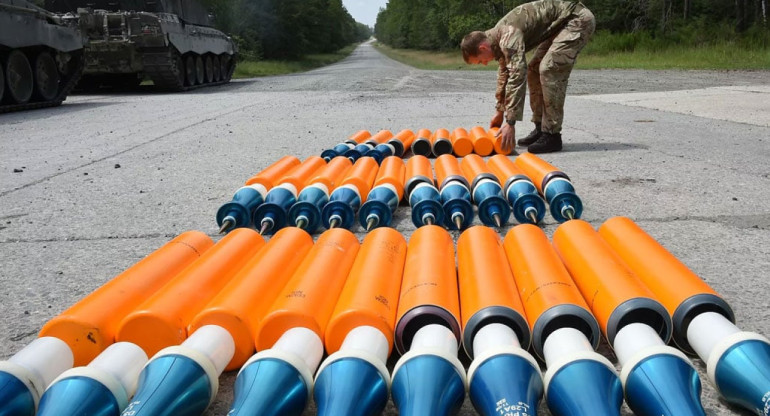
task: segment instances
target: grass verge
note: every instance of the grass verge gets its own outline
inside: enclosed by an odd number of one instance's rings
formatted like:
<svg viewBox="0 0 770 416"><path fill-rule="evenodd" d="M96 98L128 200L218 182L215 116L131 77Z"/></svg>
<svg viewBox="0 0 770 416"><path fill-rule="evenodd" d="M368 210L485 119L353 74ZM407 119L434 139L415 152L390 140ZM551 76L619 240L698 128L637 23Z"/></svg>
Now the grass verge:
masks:
<svg viewBox="0 0 770 416"><path fill-rule="evenodd" d="M233 75L233 79L278 75L306 71L334 63L343 59L351 54L358 44L352 44L333 53L308 55L296 60L274 60L250 61L244 61L238 62Z"/></svg>
<svg viewBox="0 0 770 416"><path fill-rule="evenodd" d="M688 47L675 45L653 48L638 48L632 51L600 52L592 50L591 43L580 53L576 67L578 69L647 69L651 70L666 69L701 69L770 70L770 48L747 48L737 43L725 41L716 44ZM465 64L459 51L438 52L404 49L394 49L376 42L375 47L390 58L420 69L439 70L497 70L497 64L493 62L486 66Z"/></svg>

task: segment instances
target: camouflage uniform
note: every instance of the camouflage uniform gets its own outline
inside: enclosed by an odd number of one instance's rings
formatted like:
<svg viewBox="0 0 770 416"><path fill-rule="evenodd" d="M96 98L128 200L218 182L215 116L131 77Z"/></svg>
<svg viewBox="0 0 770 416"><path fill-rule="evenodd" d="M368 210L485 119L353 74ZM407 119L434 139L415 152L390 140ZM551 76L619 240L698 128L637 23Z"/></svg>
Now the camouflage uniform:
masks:
<svg viewBox="0 0 770 416"><path fill-rule="evenodd" d="M564 104L568 79L579 52L586 44L595 30L595 19L593 14L579 2L552 0L539 0L516 7L499 21L496 26L486 32L499 65L496 98L498 111L503 111L507 120L523 120L523 105L526 91L525 78L530 87L530 102L533 113L532 122L542 123L542 130L551 133L560 133L562 125ZM537 47L528 66L524 53Z"/></svg>

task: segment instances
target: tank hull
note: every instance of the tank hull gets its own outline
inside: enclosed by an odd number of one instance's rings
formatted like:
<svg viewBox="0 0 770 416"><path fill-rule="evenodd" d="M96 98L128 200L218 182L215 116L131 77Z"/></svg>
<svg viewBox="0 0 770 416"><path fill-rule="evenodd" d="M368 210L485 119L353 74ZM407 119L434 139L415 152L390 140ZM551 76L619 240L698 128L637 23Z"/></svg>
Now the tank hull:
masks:
<svg viewBox="0 0 770 416"><path fill-rule="evenodd" d="M180 91L229 82L234 69L237 52L236 46L230 37L216 29L184 20L180 15L166 12L93 10L89 8L78 8L77 12L79 27L86 38L84 76L80 86L86 89L109 85L128 86L149 78L157 88L174 91ZM196 21L204 20L198 13Z"/></svg>
<svg viewBox="0 0 770 416"><path fill-rule="evenodd" d="M56 16L43 10L24 0L0 0L0 85L0 113L29 109L55 106L61 104L80 78L83 67L83 40L72 16Z"/></svg>

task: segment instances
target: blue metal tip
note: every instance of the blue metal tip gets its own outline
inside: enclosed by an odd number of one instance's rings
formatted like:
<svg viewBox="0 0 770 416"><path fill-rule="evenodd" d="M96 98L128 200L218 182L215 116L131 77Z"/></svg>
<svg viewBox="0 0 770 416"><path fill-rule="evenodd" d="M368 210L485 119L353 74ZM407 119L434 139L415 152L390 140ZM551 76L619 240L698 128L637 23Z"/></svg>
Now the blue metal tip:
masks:
<svg viewBox="0 0 770 416"><path fill-rule="evenodd" d="M392 396L401 416L440 416L456 414L464 401L465 391L463 377L452 364L443 358L433 355L419 355L407 361L395 372L392 384Z"/></svg>
<svg viewBox="0 0 770 416"><path fill-rule="evenodd" d="M364 157L369 157L374 158L378 165L380 165L386 156L384 153L377 149L373 149L364 154Z"/></svg>
<svg viewBox="0 0 770 416"><path fill-rule="evenodd" d="M434 224L439 225L444 223L444 212L440 203L438 200L430 199L426 199L416 203L412 207L411 219L416 228L426 225L423 220L424 216L428 214L432 215L434 219Z"/></svg>
<svg viewBox="0 0 770 416"><path fill-rule="evenodd" d="M230 228L249 227L252 223L252 214L248 209L248 208L237 202L229 202L222 205L217 212L216 217L217 225L222 227L225 217L231 216L235 220L235 224Z"/></svg>
<svg viewBox="0 0 770 416"><path fill-rule="evenodd" d="M701 385L697 372L684 358L671 354L661 354L650 356L635 365L628 375L625 385L626 402L636 415L643 416L677 415L688 416L705 416L705 412L700 401Z"/></svg>
<svg viewBox="0 0 770 416"><path fill-rule="evenodd" d="M371 199L364 203L359 211L358 216L359 223L363 228L367 228L367 223L369 216L373 214L378 217L378 224L373 228L388 227L392 220L392 215L391 211L386 203L382 201L374 200Z"/></svg>
<svg viewBox="0 0 770 416"><path fill-rule="evenodd" d="M533 207L536 214L536 219L538 224L544 218L546 211L546 206L544 200L535 192L536 193L525 194L521 195L514 199L510 199L512 207L512 212L516 220L521 224L532 223L528 213ZM509 199L510 197L510 190L509 192Z"/></svg>
<svg viewBox="0 0 770 416"><path fill-rule="evenodd" d="M716 363L714 374L715 384L726 400L739 405L763 415L770 414L770 344L763 340L755 339L749 339L737 343L725 351Z"/></svg>
<svg viewBox="0 0 770 416"><path fill-rule="evenodd" d="M510 217L511 210L506 200L500 196L490 196L477 203L478 207L478 215L483 224L492 227L497 226L494 219L495 215L500 215L501 225L505 225Z"/></svg>
<svg viewBox="0 0 770 416"><path fill-rule="evenodd" d="M503 414L537 414L538 403L543 393L543 382L539 371L526 359L520 356L512 354L500 354L483 361L474 371L470 380L469 393L474 408L483 416L495 416Z"/></svg>
<svg viewBox="0 0 770 416"><path fill-rule="evenodd" d="M199 416L206 410L214 393L211 381L205 370L191 358L181 355L172 354L153 358L140 373L137 392L128 407L122 415L141 416Z"/></svg>
<svg viewBox="0 0 770 416"><path fill-rule="evenodd" d="M123 409L121 408L125 403L126 398L123 398L124 402L120 405L112 392L100 382L88 377L76 376L62 379L48 387L42 397L39 405L38 416L83 415L97 415L104 416L113 415L118 416Z"/></svg>
<svg viewBox="0 0 770 416"><path fill-rule="evenodd" d="M551 378L546 391L547 403L550 411L556 416L619 416L623 398L622 386L617 374L606 365L598 361L585 359L574 361L558 369Z"/></svg>
<svg viewBox="0 0 770 416"><path fill-rule="evenodd" d="M317 415L322 416L373 416L380 415L386 406L389 397L387 380L383 376L372 364L359 358L347 357L333 362L323 368L317 377L314 389L314 397L317 407Z"/></svg>
<svg viewBox="0 0 770 416"><path fill-rule="evenodd" d="M249 416L253 415L268 416L284 416L301 415L305 408L308 398L308 389L300 372L288 363L278 359L268 358L257 360L245 366L237 376L234 391L234 401L228 416Z"/></svg>
<svg viewBox="0 0 770 416"><path fill-rule="evenodd" d="M4 371L0 371L0 415L35 416L35 402L32 394L24 383L16 377Z"/></svg>

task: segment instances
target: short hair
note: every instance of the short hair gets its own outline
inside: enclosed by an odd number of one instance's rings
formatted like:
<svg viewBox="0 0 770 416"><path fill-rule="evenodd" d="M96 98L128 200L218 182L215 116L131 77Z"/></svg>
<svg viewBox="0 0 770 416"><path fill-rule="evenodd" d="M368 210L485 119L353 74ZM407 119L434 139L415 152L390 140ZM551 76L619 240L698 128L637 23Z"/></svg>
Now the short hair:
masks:
<svg viewBox="0 0 770 416"><path fill-rule="evenodd" d="M479 45L483 42L487 40L486 32L481 31L473 31L468 34L462 39L461 43L461 47L463 58L466 63L469 63L469 58L478 54Z"/></svg>

